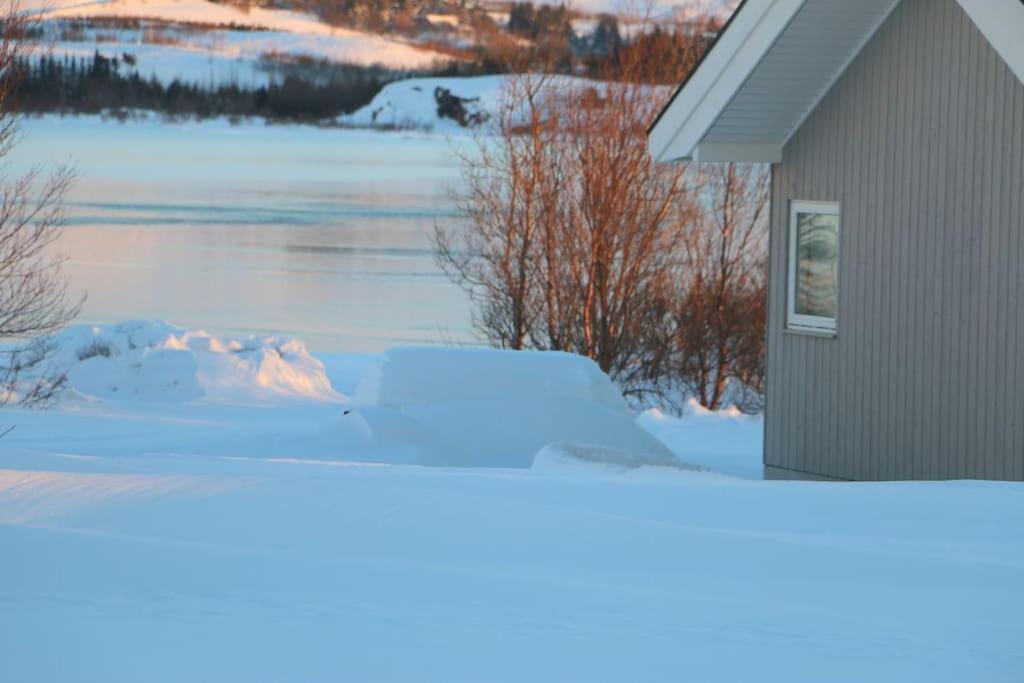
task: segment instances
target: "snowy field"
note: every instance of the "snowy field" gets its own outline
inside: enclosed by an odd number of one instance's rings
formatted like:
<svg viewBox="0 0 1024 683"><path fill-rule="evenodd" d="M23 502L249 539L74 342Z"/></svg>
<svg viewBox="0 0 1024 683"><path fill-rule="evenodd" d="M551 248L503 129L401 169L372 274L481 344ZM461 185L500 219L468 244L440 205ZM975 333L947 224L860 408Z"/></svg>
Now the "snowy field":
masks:
<svg viewBox="0 0 1024 683"><path fill-rule="evenodd" d="M26 6L43 13L45 33L41 42L54 57L90 58L96 52L108 58L129 56L136 64L122 64L122 74L134 72L169 85L173 80L205 86L236 84L243 87L258 87L283 78L282 70L273 68L278 61L313 60L317 62L384 67L409 70L434 68L449 62L450 56L402 38L331 26L309 14L271 7L254 7L247 9L208 0L32 0ZM640 6L609 0L594 0L573 7L587 14L573 22L581 36L594 30L597 12L619 12L623 18L621 29L625 35L638 30L648 22L625 18L636 14ZM654 17L701 15L707 12L729 13L729 0L682 0L658 5ZM383 120L370 123L433 128L437 120L424 121L424 113L437 109L432 99L426 107L386 106ZM485 106L497 93L485 80L456 79L456 88L471 94L482 89ZM380 103L351 118L361 124L370 111L381 109ZM433 22L446 23L446 15L427 15ZM500 21L507 22L507 12L493 12ZM110 22L139 21L135 26Z"/></svg>
<svg viewBox="0 0 1024 683"><path fill-rule="evenodd" d="M68 372L70 391L50 412L3 410L0 422L17 426L0 445L0 681L525 681L1020 681L1024 666L1024 487L997 483L818 484L757 482L760 420L696 411L679 420L649 411L633 424L601 375L580 358L413 349L383 355L309 354L301 341L277 337L226 338L152 322L71 330L61 335L53 366ZM562 442L514 468L414 464L422 448L449 437L485 466L499 449L531 448L536 435ZM572 415L597 426L583 446Z"/></svg>
<svg viewBox="0 0 1024 683"><path fill-rule="evenodd" d="M296 34L283 31L235 31L219 30L187 31L163 30L170 44L147 42L142 31L118 29L92 32L104 36L102 41L87 37L78 41L56 40L46 46L53 57L91 58L95 52L107 58L130 56L136 60L136 66L122 65L122 74L136 72L145 79L155 78L166 85L176 80L205 86L231 84L247 87L257 87L282 78L275 76L275 62L284 59L310 59L321 62L408 69L429 68L448 60L442 54L370 35L348 35Z"/></svg>
<svg viewBox="0 0 1024 683"><path fill-rule="evenodd" d="M91 60L95 53L109 59L116 58L120 60L127 54L137 60L134 67L122 66L122 73L138 73L143 79L154 79L167 85L175 81L205 85L236 84L241 87L254 88L268 85L273 79L272 72L262 67L257 59L249 59L207 50L164 45L142 44L71 42L58 42L53 45L51 53L54 57Z"/></svg>
<svg viewBox="0 0 1024 683"><path fill-rule="evenodd" d="M27 7L45 10L43 45L55 57L91 57L95 51L106 57L130 55L136 62L134 68L125 64L123 72L135 71L145 78L154 78L166 84L174 80L202 85L235 84L257 88L275 78L273 69L266 68L265 59L302 59L358 65L376 65L398 69L426 69L449 60L445 55L399 39L329 26L314 16L286 10L254 7L247 11L231 5L200 0L105 0L96 2L33 0ZM104 23L110 20L142 20L142 25L133 28Z"/></svg>

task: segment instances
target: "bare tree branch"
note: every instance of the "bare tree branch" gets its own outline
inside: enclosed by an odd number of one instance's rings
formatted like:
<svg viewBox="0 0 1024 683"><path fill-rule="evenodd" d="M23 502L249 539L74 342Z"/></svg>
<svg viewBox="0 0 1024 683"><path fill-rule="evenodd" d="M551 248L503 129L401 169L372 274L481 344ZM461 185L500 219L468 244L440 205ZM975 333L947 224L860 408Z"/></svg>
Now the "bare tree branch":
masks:
<svg viewBox="0 0 1024 683"><path fill-rule="evenodd" d="M68 303L67 281L60 271L65 259L55 251L64 220L63 201L74 179L74 173L67 167L60 167L47 174L39 167L18 178L0 179L0 340L6 341L0 352L0 406L15 400L24 405L43 405L50 402L66 381L65 376L46 367L53 348L47 338L59 330L78 314L82 302ZM8 0L3 9L4 16L0 38L0 159L10 152L18 139L18 119L13 113L11 98L20 76L16 67L36 48L27 38L39 15L24 11L17 0Z"/></svg>

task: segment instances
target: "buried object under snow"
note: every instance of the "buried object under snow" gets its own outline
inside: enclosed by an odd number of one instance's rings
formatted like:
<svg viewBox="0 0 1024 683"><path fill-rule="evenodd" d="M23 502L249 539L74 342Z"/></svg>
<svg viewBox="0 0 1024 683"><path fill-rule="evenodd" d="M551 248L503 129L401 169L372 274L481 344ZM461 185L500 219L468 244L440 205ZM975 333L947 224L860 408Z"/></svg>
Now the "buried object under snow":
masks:
<svg viewBox="0 0 1024 683"><path fill-rule="evenodd" d="M359 421L373 448L406 455L407 461L425 465L493 467L531 467L535 454L552 443L567 444L633 454L639 464L670 464L676 461L667 448L637 425L620 392L592 360L568 353L429 348L405 348L388 351L364 376L354 398L352 412L346 419Z"/></svg>

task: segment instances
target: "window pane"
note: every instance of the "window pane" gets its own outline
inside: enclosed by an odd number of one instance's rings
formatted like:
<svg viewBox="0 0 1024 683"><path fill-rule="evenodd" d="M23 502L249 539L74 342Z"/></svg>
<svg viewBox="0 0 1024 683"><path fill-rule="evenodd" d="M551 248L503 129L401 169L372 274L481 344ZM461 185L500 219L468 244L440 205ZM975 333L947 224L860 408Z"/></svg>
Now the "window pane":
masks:
<svg viewBox="0 0 1024 683"><path fill-rule="evenodd" d="M836 317L837 299L838 257L838 216L829 214L797 213L797 272L795 313L803 315L831 318Z"/></svg>

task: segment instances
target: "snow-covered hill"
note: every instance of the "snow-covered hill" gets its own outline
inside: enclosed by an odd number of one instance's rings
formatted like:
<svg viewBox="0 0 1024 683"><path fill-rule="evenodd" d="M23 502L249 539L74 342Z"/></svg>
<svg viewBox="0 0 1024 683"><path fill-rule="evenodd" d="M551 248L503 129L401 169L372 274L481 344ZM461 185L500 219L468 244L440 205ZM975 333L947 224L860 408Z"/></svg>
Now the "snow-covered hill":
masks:
<svg viewBox="0 0 1024 683"><path fill-rule="evenodd" d="M227 4L216 3L205 0L99 0L82 2L77 0L42 0L34 7L44 10L44 18L68 17L83 18L108 17L150 19L168 22L280 31L309 35L346 36L366 36L359 32L332 27L323 23L315 16L290 10L270 9L256 7L246 10Z"/></svg>
<svg viewBox="0 0 1024 683"><path fill-rule="evenodd" d="M139 72L146 77L154 76L165 82L174 78L197 83L234 82L237 75L241 84L266 81L266 71L260 68L260 60L298 58L359 65L377 65L398 69L424 69L447 60L445 55L396 38L329 26L314 16L287 10L255 8L245 11L229 5L200 0L104 0L82 3L70 0L43 3L47 41L55 43L53 53L58 56L91 54L95 51L111 56L127 53L136 58ZM144 20L139 26L111 24L108 19L126 20L133 19ZM78 20L86 21L72 26L68 23ZM147 26L146 21L159 22Z"/></svg>
<svg viewBox="0 0 1024 683"><path fill-rule="evenodd" d="M211 335L201 330L188 330L159 321L130 321L113 325L75 325L63 331L52 339L54 352L42 366L47 372L64 374L67 378L68 398L89 401L121 401L171 404L192 401L266 404L287 400L340 402L345 398L333 390L320 361L310 355L302 341L287 337L266 337L224 338Z"/></svg>
<svg viewBox="0 0 1024 683"><path fill-rule="evenodd" d="M480 76L476 77L436 78L417 78L402 80L386 85L369 104L351 114L340 117L338 122L350 126L410 129L449 133L465 132L465 128L452 118L441 117L438 112L438 92L446 92L462 101L463 106L469 115L479 114L483 118L489 118L496 109L500 100L504 80L503 76Z"/></svg>
<svg viewBox="0 0 1024 683"><path fill-rule="evenodd" d="M507 76L477 76L473 77L439 78L430 77L405 79L388 84L365 106L350 114L338 118L340 124L358 127L412 129L452 134L465 134L467 130L482 126L493 120L501 105ZM568 76L551 76L543 83L544 92L563 93L574 87L594 88L599 91L605 86L598 81ZM441 112L442 101L457 102L464 112L463 122Z"/></svg>

